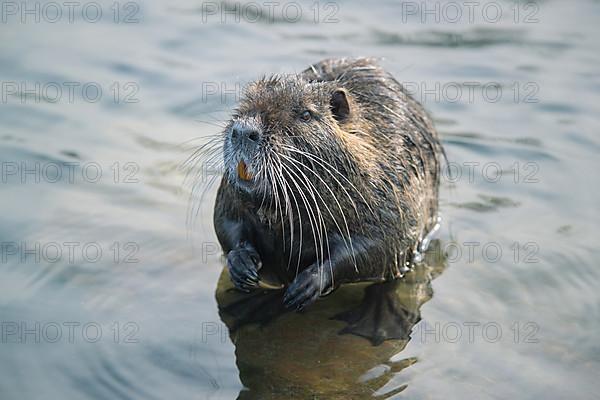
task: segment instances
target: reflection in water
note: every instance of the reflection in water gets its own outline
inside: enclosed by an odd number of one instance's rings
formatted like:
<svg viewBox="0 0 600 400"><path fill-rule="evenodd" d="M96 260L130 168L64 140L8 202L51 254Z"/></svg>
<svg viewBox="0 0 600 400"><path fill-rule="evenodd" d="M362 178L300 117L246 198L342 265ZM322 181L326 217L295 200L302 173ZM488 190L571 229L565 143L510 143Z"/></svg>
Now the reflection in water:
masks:
<svg viewBox="0 0 600 400"><path fill-rule="evenodd" d="M410 339L411 328L420 320L420 307L433 296L431 281L445 269L445 260L440 257L440 241L435 239L426 254L424 262L420 263L402 279L383 283L346 285L301 313L287 312L282 305L283 290L264 291L247 294L233 290L226 268L222 272L216 293L220 314L229 331L231 340L234 344L240 378L245 388L240 394L239 399L260 399L315 398L360 398L375 395L386 398L405 389L406 385L390 385L390 380L403 369L415 363L417 359L407 358L392 362L391 358L403 350Z"/></svg>

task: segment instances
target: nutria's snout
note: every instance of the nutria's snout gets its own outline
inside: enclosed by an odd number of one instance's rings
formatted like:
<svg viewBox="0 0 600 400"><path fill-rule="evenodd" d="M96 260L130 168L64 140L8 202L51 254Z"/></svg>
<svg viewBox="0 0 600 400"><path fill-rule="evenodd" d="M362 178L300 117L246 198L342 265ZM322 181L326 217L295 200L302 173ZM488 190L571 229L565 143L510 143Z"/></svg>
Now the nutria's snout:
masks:
<svg viewBox="0 0 600 400"><path fill-rule="evenodd" d="M226 153L229 153L228 162L228 169L234 181L242 188L250 192L255 185L256 167L254 164L259 157L262 144L262 129L256 118L241 118L233 121L228 131L229 140L226 146Z"/></svg>
<svg viewBox="0 0 600 400"><path fill-rule="evenodd" d="M245 121L237 121L232 124L231 130L231 138L233 145L242 148L255 146L258 144L261 134L259 129L255 124L249 123Z"/></svg>

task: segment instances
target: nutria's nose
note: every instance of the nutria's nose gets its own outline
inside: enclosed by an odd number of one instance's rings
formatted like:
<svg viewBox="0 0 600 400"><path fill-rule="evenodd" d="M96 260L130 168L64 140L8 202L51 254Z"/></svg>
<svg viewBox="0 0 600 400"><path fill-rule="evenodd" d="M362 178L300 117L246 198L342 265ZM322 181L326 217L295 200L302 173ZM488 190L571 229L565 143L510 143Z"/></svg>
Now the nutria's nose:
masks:
<svg viewBox="0 0 600 400"><path fill-rule="evenodd" d="M259 141L260 135L259 130L249 125L237 123L232 126L231 133L231 137L233 142L241 145L246 143L250 144L254 144Z"/></svg>

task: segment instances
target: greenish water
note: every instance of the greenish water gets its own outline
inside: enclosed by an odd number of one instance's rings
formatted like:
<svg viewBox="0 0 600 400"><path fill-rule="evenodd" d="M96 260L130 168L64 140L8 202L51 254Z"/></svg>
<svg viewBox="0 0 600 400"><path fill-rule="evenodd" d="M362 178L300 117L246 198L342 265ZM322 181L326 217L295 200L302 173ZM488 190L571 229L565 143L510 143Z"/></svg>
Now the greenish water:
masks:
<svg viewBox="0 0 600 400"><path fill-rule="evenodd" d="M275 5L272 21L247 7L223 16L221 2L166 2L98 3L103 16L81 3L71 21L65 5L60 18L47 3L3 3L0 27L0 159L2 167L0 186L0 399L137 399L190 398L213 399L448 398L591 399L598 394L600 308L598 256L598 178L600 79L600 5L597 1L481 2L470 16L463 2L459 18L448 2L439 2L439 13L420 15L422 3L311 2ZM228 292L211 220L215 186L205 194L192 236L186 227L188 195L181 166L194 148L217 131L234 105L241 85L266 73L299 71L325 57L374 56L421 100L436 119L454 173L443 180L440 201L443 223L432 253L406 280L363 295L365 285L343 288L303 314L287 314L264 327L252 323L229 335L234 320L224 310L236 295ZM413 335L375 345L360 335L337 333L346 327L390 326L393 320ZM359 324L337 319L332 316L358 309ZM297 8L303 17L294 23Z"/></svg>

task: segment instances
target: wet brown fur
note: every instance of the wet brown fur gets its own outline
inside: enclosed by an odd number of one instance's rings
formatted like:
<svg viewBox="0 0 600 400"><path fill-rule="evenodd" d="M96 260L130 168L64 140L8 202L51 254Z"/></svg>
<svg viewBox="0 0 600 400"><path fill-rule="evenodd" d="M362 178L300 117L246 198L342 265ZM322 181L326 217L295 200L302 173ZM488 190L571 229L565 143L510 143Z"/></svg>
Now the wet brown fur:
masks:
<svg viewBox="0 0 600 400"><path fill-rule="evenodd" d="M215 228L225 252L230 252L236 243L228 243L227 220L248 224L253 236L259 235L259 243L253 244L262 260L261 272L288 285L298 273L317 262L323 273L329 273L327 244L335 242L353 253L353 238L366 238L380 248L376 259L370 259L374 253L354 251L360 262L354 261L355 270L361 265L362 271L344 271L332 285L336 287L339 283L366 280L383 280L401 276L423 237L433 225L437 216L440 166L443 151L431 119L420 104L414 100L396 80L371 58L325 60L313 65L299 75L264 78L250 85L226 129L226 135L233 121L248 119L261 128L261 149L246 160L249 172L254 176L255 187L250 191L239 189L235 167L242 156L229 146L224 137L224 174L215 204ZM332 96L341 90L345 95L351 111L346 119L337 120L331 105ZM314 116L308 123L298 118L307 109Z"/></svg>

